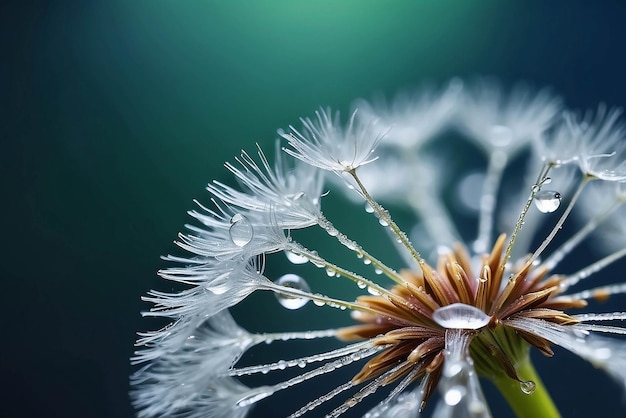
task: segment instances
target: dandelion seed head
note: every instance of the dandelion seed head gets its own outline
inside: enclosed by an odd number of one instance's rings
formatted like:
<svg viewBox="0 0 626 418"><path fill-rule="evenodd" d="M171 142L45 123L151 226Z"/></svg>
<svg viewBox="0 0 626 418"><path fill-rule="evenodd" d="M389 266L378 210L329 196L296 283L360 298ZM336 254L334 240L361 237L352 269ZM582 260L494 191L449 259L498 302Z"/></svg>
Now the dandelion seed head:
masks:
<svg viewBox="0 0 626 418"><path fill-rule="evenodd" d="M144 315L171 322L158 330L140 333L133 362L139 368L131 377L133 403L140 417L249 417L257 406L312 385L317 391L301 405L282 404L291 418L324 414L329 417L362 415L367 417L452 416L491 417L491 413L478 376L515 386L524 397L545 389L532 380L523 379L531 350L553 357L555 345L570 351L626 384L625 312L591 312L587 302L626 293L625 282L583 287L626 255L623 182L626 178L621 111L602 106L581 116L563 109L562 101L547 90L533 90L521 85L508 90L489 80L466 85L455 79L445 88L398 95L391 103L359 101L347 121L329 109L319 109L313 118L301 118L301 127L281 131L272 163L259 146L254 156L245 151L225 166L239 183L239 188L212 181L207 188L211 202L189 212L196 222L179 235L177 243L184 254L163 257L172 264L158 273L163 279L181 284L184 290L152 290L142 299L152 305ZM262 322L267 312L247 302L251 294L265 295L288 315L326 310L341 318L316 330L306 321L298 331L274 329L257 332L247 330L230 315L232 308ZM355 201L353 208L366 219L359 227L381 230L390 238L389 243L356 241L332 222L333 216L322 211L322 204L342 190ZM478 154L486 167L456 167L445 143L447 135L455 135ZM597 246L600 256L590 264L573 256L575 248L596 238L610 244ZM320 229L328 243L305 245L303 229ZM400 262L383 260L376 252L384 245L397 250ZM275 253L283 253L287 272L274 265ZM274 344L300 347L290 355L274 348ZM337 291L339 282L351 284L352 296ZM264 350L264 356L246 356L252 350ZM571 222L579 222L579 228L562 228ZM396 210L404 211L400 222L395 217ZM468 233L467 220L477 221Z"/></svg>

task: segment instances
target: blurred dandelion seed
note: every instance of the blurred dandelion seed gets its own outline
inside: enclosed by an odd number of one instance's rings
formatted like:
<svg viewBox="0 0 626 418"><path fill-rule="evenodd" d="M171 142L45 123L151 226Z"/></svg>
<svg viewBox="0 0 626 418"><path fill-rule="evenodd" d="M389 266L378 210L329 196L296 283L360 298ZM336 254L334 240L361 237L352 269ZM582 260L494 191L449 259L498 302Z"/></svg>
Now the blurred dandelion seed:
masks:
<svg viewBox="0 0 626 418"><path fill-rule="evenodd" d="M152 290L143 299L155 305L143 315L168 318L172 323L161 329L140 334L133 363L143 365L131 376L133 402L140 417L244 417L257 404L314 379L357 364L360 371L293 409L290 417L349 415L365 403L366 417L419 417L435 392L440 395L429 416L490 417L490 408L480 386L479 375L493 381L519 417L560 416L528 357L531 348L552 357L554 344L567 349L626 384L626 327L601 323L626 320L626 312L583 312L588 300L626 293L626 282L569 291L626 255L625 196L620 182L626 181L625 132L619 111L603 105L581 117L563 110L561 101L546 90L536 92L521 85L507 93L491 80L467 86L454 79L447 88L399 95L393 103L359 101L345 124L329 109L319 109L314 119L302 118L302 127L279 131L287 146L277 145L273 165L259 147L256 159L245 152L226 167L240 183L240 190L215 181L207 187L214 205L189 212L202 226L192 226L176 243L190 255L163 257L176 265L159 272L164 279L184 283L188 289L173 293ZM252 333L239 326L228 311L256 291L272 292L283 306L291 311L308 305L350 311L355 325L294 332ZM397 249L406 263L395 269L338 229L320 210L326 181L359 200L359 211L374 215ZM443 202L442 159L432 152L446 148L438 135L453 130L485 157L484 174L473 169L456 179L446 179L458 190L481 189L477 202L463 195L459 202L471 202L469 213L477 213L476 236L464 244L454 212ZM345 342L338 348L322 351L311 342L310 354L253 365L238 364L245 352L261 343L309 341L332 338ZM317 226L372 270L364 275L342 267L342 260L329 260L296 240L291 232ZM569 256L578 245L607 229L615 231L601 258L585 266ZM312 291L326 275L354 282L355 301ZM420 226L413 240L381 204L382 200L409 208ZM527 159L530 179L516 190L502 190L508 168L516 158ZM264 275L265 256L283 251L294 271L272 280ZM553 250L551 245L574 210L583 221L582 227ZM297 371L259 386L247 386L246 375L280 375L287 370ZM323 271L318 277L304 277L294 272L309 263ZM572 274L558 274L558 267L565 259ZM536 249L526 245L534 236L543 240ZM509 202L520 202L513 211Z"/></svg>

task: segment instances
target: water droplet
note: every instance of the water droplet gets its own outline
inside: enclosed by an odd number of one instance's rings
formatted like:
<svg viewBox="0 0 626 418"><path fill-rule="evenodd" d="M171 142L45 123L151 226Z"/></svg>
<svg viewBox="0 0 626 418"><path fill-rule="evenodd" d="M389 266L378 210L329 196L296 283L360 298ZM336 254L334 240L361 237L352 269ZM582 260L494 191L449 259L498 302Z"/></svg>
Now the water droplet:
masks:
<svg viewBox="0 0 626 418"><path fill-rule="evenodd" d="M294 264L303 264L307 262L308 262L308 258L304 256L295 253L291 251L286 251L286 256L289 261Z"/></svg>
<svg viewBox="0 0 626 418"><path fill-rule="evenodd" d="M287 365L286 361L284 360L280 360L277 365L278 369L282 370L286 369Z"/></svg>
<svg viewBox="0 0 626 418"><path fill-rule="evenodd" d="M387 227L388 226L388 222L385 220L381 218L379 220L379 224L383 226L383 227Z"/></svg>
<svg viewBox="0 0 626 418"><path fill-rule="evenodd" d="M330 228L325 232L329 233L327 234L334 237L337 236L339 233L340 232L336 229L334 228Z"/></svg>
<svg viewBox="0 0 626 418"><path fill-rule="evenodd" d="M520 387L523 393L527 394L529 395L534 393L536 388L536 386L535 382L531 381L521 381L520 383Z"/></svg>
<svg viewBox="0 0 626 418"><path fill-rule="evenodd" d="M508 145L512 142L513 138L513 132L509 127L501 125L493 125L488 133L489 141L495 146L499 147L503 147Z"/></svg>
<svg viewBox="0 0 626 418"><path fill-rule="evenodd" d="M363 289L367 287L367 284L366 283L362 281L358 281L357 284L357 286L361 289Z"/></svg>
<svg viewBox="0 0 626 418"><path fill-rule="evenodd" d="M374 274L381 275L383 272L383 270L379 268L375 268L374 272L376 273Z"/></svg>
<svg viewBox="0 0 626 418"><path fill-rule="evenodd" d="M367 289L368 293L375 296L379 296L381 295L380 291L376 289L371 286L368 286Z"/></svg>
<svg viewBox="0 0 626 418"><path fill-rule="evenodd" d="M230 221L231 224L229 230L229 234L232 241L235 245L239 247L243 247L249 243L250 243L253 237L254 233L252 225L248 219L244 215L240 214L235 214Z"/></svg>
<svg viewBox="0 0 626 418"><path fill-rule="evenodd" d="M369 203L366 203L365 206L365 211L368 213L373 213L374 211L374 210Z"/></svg>
<svg viewBox="0 0 626 418"><path fill-rule="evenodd" d="M550 177L545 177L542 182L542 185L549 184L552 182L552 178Z"/></svg>
<svg viewBox="0 0 626 418"><path fill-rule="evenodd" d="M556 211L560 205L561 197L560 193L555 191L539 191L535 196L535 204L539 211L543 213L550 213Z"/></svg>
<svg viewBox="0 0 626 418"><path fill-rule="evenodd" d="M466 393L466 388L460 385L455 385L448 389L444 394L444 399L445 403L451 406L454 406L460 403Z"/></svg>
<svg viewBox="0 0 626 418"><path fill-rule="evenodd" d="M317 260L310 260L312 264L318 268L322 268L325 267L325 263L321 261Z"/></svg>
<svg viewBox="0 0 626 418"><path fill-rule="evenodd" d="M335 275L335 271L334 270L330 268L326 268L326 272L327 276L332 277L336 276Z"/></svg>
<svg viewBox="0 0 626 418"><path fill-rule="evenodd" d="M443 327L449 329L478 329L487 325L491 318L481 310L473 306L460 303L455 303L437 309L433 314L433 320Z"/></svg>
<svg viewBox="0 0 626 418"><path fill-rule="evenodd" d="M299 362L298 360L298 367L303 368L307 367L306 366L306 362L304 360L300 360Z"/></svg>
<svg viewBox="0 0 626 418"><path fill-rule="evenodd" d="M320 307L325 305L325 302L320 300L313 300L313 302L315 305Z"/></svg>
<svg viewBox="0 0 626 418"><path fill-rule="evenodd" d="M241 407L245 407L254 404L260 400L272 395L273 391L267 390L267 387L262 387L260 388L252 389L236 402L236 406Z"/></svg>
<svg viewBox="0 0 626 418"><path fill-rule="evenodd" d="M310 289L306 281L300 276L293 274L285 274L275 281L276 284L287 287L306 292L310 292ZM303 307L307 303L309 299L304 297L300 297L275 293L276 296L280 304L285 308L294 310Z"/></svg>
<svg viewBox="0 0 626 418"><path fill-rule="evenodd" d="M372 261L370 260L372 259L366 258L363 261L363 263L366 265L370 265Z"/></svg>

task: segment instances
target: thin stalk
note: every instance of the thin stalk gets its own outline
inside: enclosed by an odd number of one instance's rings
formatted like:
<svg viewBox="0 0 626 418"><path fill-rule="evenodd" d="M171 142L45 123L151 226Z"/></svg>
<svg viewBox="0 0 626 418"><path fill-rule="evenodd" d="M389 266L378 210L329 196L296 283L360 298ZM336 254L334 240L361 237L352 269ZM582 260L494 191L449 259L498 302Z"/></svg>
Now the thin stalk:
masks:
<svg viewBox="0 0 626 418"><path fill-rule="evenodd" d="M503 260L501 264L501 268L503 271L511 255L512 251L519 232L523 226L525 217L528 212L537 193L540 191L543 184L547 180L547 175L553 166L553 163L545 163L538 177L536 183L531 187L531 192L523 209L519 216L507 246Z"/></svg>
<svg viewBox="0 0 626 418"><path fill-rule="evenodd" d="M405 282L401 275L365 250L356 242L352 240L335 228L331 221L330 221L322 214L318 219L318 225L326 231L331 236L335 237L338 241L341 244L356 254L358 258L363 258L364 260L368 260L373 267L379 269L389 278L399 284L404 284Z"/></svg>
<svg viewBox="0 0 626 418"><path fill-rule="evenodd" d="M571 286L575 285L577 283L581 280L588 277L592 274L597 272L626 255L626 247L614 252L599 260L573 274L568 276L561 284L562 289L565 290Z"/></svg>
<svg viewBox="0 0 626 418"><path fill-rule="evenodd" d="M360 192L367 202L381 219L389 226L403 246L407 249L414 260L421 266L424 262L423 258L413 246L407 236L398 226L393 220L387 210L383 208L380 204L373 199L358 177L354 168L348 172L355 181Z"/></svg>
<svg viewBox="0 0 626 418"><path fill-rule="evenodd" d="M306 257L312 264L320 268L325 268L329 275L337 275L342 276L356 283L360 287L368 287L382 295L386 295L393 298L395 295L387 289L372 281L362 276L329 262L315 253L307 249L301 245L295 242L291 242L287 244L286 249L300 256Z"/></svg>

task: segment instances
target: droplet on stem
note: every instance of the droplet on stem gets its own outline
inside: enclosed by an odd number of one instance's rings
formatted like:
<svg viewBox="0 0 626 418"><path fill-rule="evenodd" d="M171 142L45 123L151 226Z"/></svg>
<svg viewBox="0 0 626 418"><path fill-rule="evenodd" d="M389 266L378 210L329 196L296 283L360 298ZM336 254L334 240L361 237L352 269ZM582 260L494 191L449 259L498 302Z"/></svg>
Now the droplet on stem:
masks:
<svg viewBox="0 0 626 418"><path fill-rule="evenodd" d="M560 204L561 196L559 192L553 191L539 191L535 196L535 204L538 210L543 213L551 213L557 210Z"/></svg>
<svg viewBox="0 0 626 418"><path fill-rule="evenodd" d="M294 274L287 274L282 276L274 282L278 285L283 286L306 292L310 292L310 288L304 278ZM288 309L294 310L303 307L310 300L307 298L275 293L277 299L282 306Z"/></svg>
<svg viewBox="0 0 626 418"><path fill-rule="evenodd" d="M295 253L291 251L286 251L286 256L289 261L294 264L303 264L307 262L308 262L308 258L304 256Z"/></svg>
<svg viewBox="0 0 626 418"><path fill-rule="evenodd" d="M520 387L523 393L527 394L528 395L532 394L535 392L536 386L535 382L531 381L521 381L520 383Z"/></svg>
<svg viewBox="0 0 626 418"><path fill-rule="evenodd" d="M243 247L252 241L254 235L254 231L252 225L248 219L243 215L238 213L233 216L230 221L229 234L232 241L235 245L239 247Z"/></svg>

